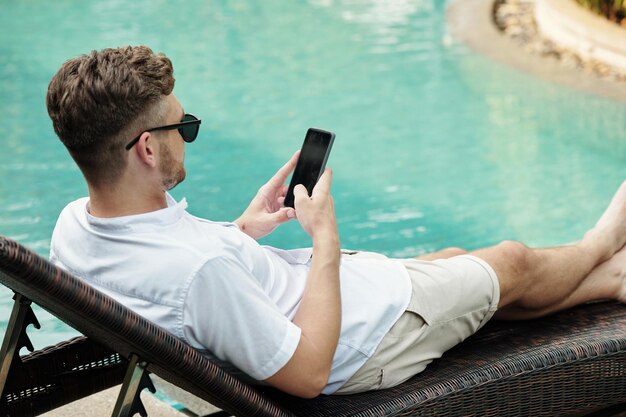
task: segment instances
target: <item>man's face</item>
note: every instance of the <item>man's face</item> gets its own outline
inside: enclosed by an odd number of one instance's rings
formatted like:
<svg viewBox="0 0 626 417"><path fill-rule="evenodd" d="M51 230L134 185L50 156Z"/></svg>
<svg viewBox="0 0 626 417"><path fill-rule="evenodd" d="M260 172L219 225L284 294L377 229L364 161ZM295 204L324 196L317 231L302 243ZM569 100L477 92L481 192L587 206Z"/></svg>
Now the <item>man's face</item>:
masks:
<svg viewBox="0 0 626 417"><path fill-rule="evenodd" d="M184 141L177 129L162 132L159 149L160 156L159 163L159 168L162 178L162 183L165 190L170 190L185 179L186 175L186 170L184 164ZM183 108L172 93L167 97L168 109L168 114L164 124L174 124L180 122L184 114Z"/></svg>

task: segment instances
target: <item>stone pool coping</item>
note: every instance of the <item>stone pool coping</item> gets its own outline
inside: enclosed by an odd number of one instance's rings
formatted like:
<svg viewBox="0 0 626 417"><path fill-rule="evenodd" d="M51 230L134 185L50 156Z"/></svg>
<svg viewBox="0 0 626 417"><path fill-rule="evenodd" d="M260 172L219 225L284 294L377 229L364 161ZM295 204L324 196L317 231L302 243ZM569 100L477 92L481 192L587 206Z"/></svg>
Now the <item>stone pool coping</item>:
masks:
<svg viewBox="0 0 626 417"><path fill-rule="evenodd" d="M519 44L498 29L493 20L493 14L494 0L453 0L448 7L446 14L450 31L454 37L478 52L499 62L550 81L590 94L598 95L626 103L626 83L595 76L576 69L563 66L557 59L535 55L528 52Z"/></svg>
<svg viewBox="0 0 626 417"><path fill-rule="evenodd" d="M535 0L535 20L539 29L543 35L557 44L564 46L573 51L583 58L598 60L617 68L622 71L626 72L626 28L621 27L614 23L585 9L573 0Z"/></svg>

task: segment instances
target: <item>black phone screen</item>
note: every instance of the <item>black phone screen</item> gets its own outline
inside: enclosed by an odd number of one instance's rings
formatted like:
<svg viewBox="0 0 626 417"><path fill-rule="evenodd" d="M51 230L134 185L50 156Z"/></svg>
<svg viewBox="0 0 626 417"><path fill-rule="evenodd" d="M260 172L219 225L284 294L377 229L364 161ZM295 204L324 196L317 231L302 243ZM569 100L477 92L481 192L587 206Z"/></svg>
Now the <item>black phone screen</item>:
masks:
<svg viewBox="0 0 626 417"><path fill-rule="evenodd" d="M306 188L310 196L313 189L324 169L335 137L334 133L312 128L307 131L307 132L290 184L284 203L285 206L294 207L294 202L293 189L298 184L303 184Z"/></svg>

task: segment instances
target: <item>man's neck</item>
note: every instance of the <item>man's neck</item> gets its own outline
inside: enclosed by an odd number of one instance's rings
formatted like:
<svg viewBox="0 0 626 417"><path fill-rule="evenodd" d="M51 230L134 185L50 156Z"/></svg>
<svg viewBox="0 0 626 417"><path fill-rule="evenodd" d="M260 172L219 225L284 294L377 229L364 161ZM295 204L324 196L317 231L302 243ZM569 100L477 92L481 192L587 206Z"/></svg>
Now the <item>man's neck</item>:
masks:
<svg viewBox="0 0 626 417"><path fill-rule="evenodd" d="M94 187L89 184L89 191L90 199L88 208L91 215L102 218L109 218L133 215L146 213L162 209L167 207L167 201L165 192L161 190L139 190L122 186L118 186L109 188L103 187Z"/></svg>

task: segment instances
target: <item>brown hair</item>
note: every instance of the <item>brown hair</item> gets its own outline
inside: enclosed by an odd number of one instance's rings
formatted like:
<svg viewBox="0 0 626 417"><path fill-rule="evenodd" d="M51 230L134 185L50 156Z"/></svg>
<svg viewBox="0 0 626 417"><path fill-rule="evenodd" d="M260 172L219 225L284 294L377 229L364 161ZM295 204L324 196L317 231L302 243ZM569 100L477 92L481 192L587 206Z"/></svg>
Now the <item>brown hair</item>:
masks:
<svg viewBox="0 0 626 417"><path fill-rule="evenodd" d="M89 182L93 184L114 184L119 178L127 163L125 144L141 133L141 129L153 127L163 120L167 111L164 98L172 92L174 85L172 62L164 54L154 54L150 48L144 46L105 49L77 57L64 63L49 84L46 102L48 111L55 131Z"/></svg>

